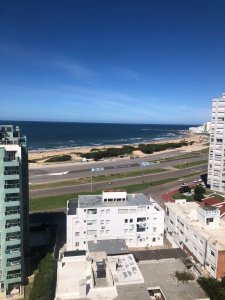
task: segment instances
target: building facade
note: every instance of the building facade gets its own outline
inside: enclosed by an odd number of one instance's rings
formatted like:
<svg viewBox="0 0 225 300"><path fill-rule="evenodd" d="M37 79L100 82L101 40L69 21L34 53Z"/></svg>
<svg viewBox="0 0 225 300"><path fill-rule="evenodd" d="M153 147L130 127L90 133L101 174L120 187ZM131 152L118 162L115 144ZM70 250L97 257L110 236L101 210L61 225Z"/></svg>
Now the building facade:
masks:
<svg viewBox="0 0 225 300"><path fill-rule="evenodd" d="M77 208L77 201L70 200L67 204L67 250L87 250L88 241L93 241L109 239L125 239L127 247L143 247L161 245L163 244L164 226L164 211L152 198L148 199L144 194L128 194L123 190L110 190L103 191L102 195L88 195L79 196Z"/></svg>
<svg viewBox="0 0 225 300"><path fill-rule="evenodd" d="M225 242L224 238L225 234L225 222L220 219L220 211L218 207L207 205L201 207L195 202L186 202L186 200L176 200L175 203L165 203L165 227L167 239L175 246L179 246L187 252L192 255L194 259L214 277L220 279L225 276Z"/></svg>
<svg viewBox="0 0 225 300"><path fill-rule="evenodd" d="M1 214L0 223L0 245L1 249L0 254L0 268L1 294L6 295L21 293L21 285L25 283L26 278L27 258L29 251L29 198L28 175L28 158L26 137L22 136L18 127L14 128L10 125L1 125L0 128L0 210Z"/></svg>
<svg viewBox="0 0 225 300"><path fill-rule="evenodd" d="M220 191L225 193L225 127L225 94L223 94L221 98L214 98L212 102L212 114L211 123L210 146L209 151L208 172L208 183L212 190Z"/></svg>

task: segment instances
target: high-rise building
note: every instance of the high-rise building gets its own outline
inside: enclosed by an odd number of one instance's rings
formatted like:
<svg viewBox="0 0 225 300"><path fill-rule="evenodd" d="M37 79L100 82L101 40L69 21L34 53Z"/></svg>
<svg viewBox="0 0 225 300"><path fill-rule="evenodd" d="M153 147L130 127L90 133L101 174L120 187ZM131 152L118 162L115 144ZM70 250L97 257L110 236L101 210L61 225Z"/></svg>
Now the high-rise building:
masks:
<svg viewBox="0 0 225 300"><path fill-rule="evenodd" d="M220 191L225 193L225 94L223 94L221 98L214 98L212 102L212 115L211 124L210 145L209 152L208 173L208 183L212 190Z"/></svg>
<svg viewBox="0 0 225 300"><path fill-rule="evenodd" d="M25 136L21 136L19 127L12 128L14 127L11 125L0 125L0 214L0 267L1 295L20 294L22 293L21 285L25 283L26 279L27 265L27 260L29 249L29 198L28 175L28 156L26 138Z"/></svg>

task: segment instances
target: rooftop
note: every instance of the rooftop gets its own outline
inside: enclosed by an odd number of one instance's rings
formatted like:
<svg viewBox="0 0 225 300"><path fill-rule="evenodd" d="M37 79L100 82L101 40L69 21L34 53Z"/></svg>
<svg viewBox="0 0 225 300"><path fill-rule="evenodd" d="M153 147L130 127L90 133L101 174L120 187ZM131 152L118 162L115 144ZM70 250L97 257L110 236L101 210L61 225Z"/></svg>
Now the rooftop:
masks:
<svg viewBox="0 0 225 300"><path fill-rule="evenodd" d="M13 125L0 125L0 145L9 145L20 144L20 142L25 142L26 139L25 136L21 136L19 127L17 125L14 129Z"/></svg>
<svg viewBox="0 0 225 300"><path fill-rule="evenodd" d="M102 195L82 195L78 197L78 206L79 208L98 207L105 207L124 206L128 206L147 205L152 205L152 203L144 194L140 193L135 193L137 194L127 194L126 201L108 201L106 202L102 201Z"/></svg>
<svg viewBox="0 0 225 300"><path fill-rule="evenodd" d="M128 252L126 244L124 239L112 239L110 240L99 240L98 242L88 241L88 248L89 252L106 252L107 255L109 255L124 254Z"/></svg>
<svg viewBox="0 0 225 300"><path fill-rule="evenodd" d="M171 203L165 203L165 204L168 208L172 210L181 218L188 223L191 227L195 229L199 234L210 242L210 240L213 244L215 249L220 250L225 250L225 238L224 240L225 233L225 223L221 218L220 223L221 224L217 227L206 226L200 222L198 220L197 216L198 210L200 206L195 202L187 202L183 204ZM203 206L206 207L208 206Z"/></svg>

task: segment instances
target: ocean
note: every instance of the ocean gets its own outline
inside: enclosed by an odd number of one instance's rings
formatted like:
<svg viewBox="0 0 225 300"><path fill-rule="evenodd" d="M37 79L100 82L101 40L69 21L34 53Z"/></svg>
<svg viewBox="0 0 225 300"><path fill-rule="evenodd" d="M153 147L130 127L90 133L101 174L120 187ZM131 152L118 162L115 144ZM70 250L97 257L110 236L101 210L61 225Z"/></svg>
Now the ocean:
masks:
<svg viewBox="0 0 225 300"><path fill-rule="evenodd" d="M3 124L10 124L19 126L22 134L27 136L29 150L37 150L58 149L74 147L80 147L89 146L93 147L103 145L130 144L138 144L152 141L172 139L177 138L181 138L185 136L189 127L194 125L173 125L133 124L115 124L93 123L57 122L43 122L21 121L0 121Z"/></svg>

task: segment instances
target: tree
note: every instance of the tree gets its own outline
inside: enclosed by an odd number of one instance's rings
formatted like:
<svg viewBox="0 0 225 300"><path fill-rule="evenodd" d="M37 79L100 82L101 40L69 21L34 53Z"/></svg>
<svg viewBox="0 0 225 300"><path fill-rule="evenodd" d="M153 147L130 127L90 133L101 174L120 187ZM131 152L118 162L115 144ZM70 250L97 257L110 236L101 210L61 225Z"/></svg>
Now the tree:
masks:
<svg viewBox="0 0 225 300"><path fill-rule="evenodd" d="M34 280L33 288L32 289L29 298L29 300L51 300L53 297L53 292L52 290L54 277L55 267L55 262L52 256L53 255L47 254L40 262L38 266L38 269L35 275Z"/></svg>
<svg viewBox="0 0 225 300"><path fill-rule="evenodd" d="M196 194L200 194L203 195L205 193L205 189L201 186L196 186L194 190L195 195Z"/></svg>
<svg viewBox="0 0 225 300"><path fill-rule="evenodd" d="M200 277L197 281L204 290L207 293L211 300L224 300L225 298L224 280L221 281L221 282L214 278L208 278Z"/></svg>
<svg viewBox="0 0 225 300"><path fill-rule="evenodd" d="M199 202L203 200L202 199L204 198L204 195L202 194L194 194L194 200L195 200Z"/></svg>
<svg viewBox="0 0 225 300"><path fill-rule="evenodd" d="M184 186L180 188L179 191L181 193L190 193L191 192L191 188L188 186Z"/></svg>

